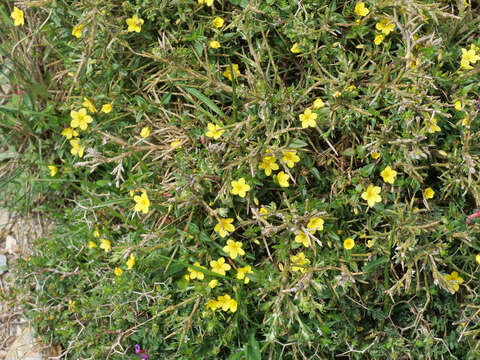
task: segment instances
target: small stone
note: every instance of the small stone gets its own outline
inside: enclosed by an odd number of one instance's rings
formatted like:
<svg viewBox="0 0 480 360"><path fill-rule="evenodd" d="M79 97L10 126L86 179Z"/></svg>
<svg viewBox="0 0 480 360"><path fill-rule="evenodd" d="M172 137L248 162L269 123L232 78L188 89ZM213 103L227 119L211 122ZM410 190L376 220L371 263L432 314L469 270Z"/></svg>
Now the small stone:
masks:
<svg viewBox="0 0 480 360"><path fill-rule="evenodd" d="M1 255L0 253L0 275L2 275L8 268L7 263L7 259L5 255Z"/></svg>
<svg viewBox="0 0 480 360"><path fill-rule="evenodd" d="M6 239L6 243L5 247L7 252L11 254L13 254L18 253L19 249L19 247L17 241L13 236L7 235Z"/></svg>
<svg viewBox="0 0 480 360"><path fill-rule="evenodd" d="M26 327L12 345L11 345L6 357L5 360L42 360L43 358L41 350L41 344L35 342L33 328L29 327Z"/></svg>
<svg viewBox="0 0 480 360"><path fill-rule="evenodd" d="M9 223L9 214L7 210L3 208L0 208L0 230L3 230Z"/></svg>

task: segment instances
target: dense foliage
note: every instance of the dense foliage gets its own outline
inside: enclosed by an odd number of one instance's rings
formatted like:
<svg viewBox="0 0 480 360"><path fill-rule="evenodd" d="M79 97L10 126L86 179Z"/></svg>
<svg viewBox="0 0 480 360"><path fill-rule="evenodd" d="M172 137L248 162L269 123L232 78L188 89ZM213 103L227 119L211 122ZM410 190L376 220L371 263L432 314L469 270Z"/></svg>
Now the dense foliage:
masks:
<svg viewBox="0 0 480 360"><path fill-rule="evenodd" d="M279 0L179 1L41 0L1 4L2 19L0 81L8 93L0 105L0 134L8 151L0 161L13 165L2 183L13 208L47 214L58 224L50 237L38 240L31 256L19 262L17 288L39 334L62 347L65 359L137 359L133 345L138 344L154 359L477 359L480 355L478 336L480 246L477 228L468 227L465 219L480 206L479 165L480 47L478 6L467 2Z"/></svg>

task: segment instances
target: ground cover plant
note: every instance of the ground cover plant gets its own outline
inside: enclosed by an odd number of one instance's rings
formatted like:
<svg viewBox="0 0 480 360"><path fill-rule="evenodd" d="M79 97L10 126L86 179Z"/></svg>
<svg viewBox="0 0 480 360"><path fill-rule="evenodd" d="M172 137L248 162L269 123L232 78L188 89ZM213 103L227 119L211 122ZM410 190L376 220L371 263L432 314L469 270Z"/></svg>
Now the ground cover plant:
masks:
<svg viewBox="0 0 480 360"><path fill-rule="evenodd" d="M3 174L2 187L12 209L49 215L57 224L54 234L38 240L31 256L19 262L15 291L9 295L23 301L39 335L63 348L63 359L172 359L474 359L480 355L478 335L480 243L474 217L467 219L480 206L479 167L480 48L478 3L463 1L301 1L191 0L81 1L44 0L1 3L1 84L5 95L0 106Z"/></svg>

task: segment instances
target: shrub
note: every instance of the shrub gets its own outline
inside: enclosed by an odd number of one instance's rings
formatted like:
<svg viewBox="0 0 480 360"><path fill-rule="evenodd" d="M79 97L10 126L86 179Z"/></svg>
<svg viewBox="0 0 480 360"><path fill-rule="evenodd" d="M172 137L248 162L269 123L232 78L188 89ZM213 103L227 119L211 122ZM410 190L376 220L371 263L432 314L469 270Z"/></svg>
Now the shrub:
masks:
<svg viewBox="0 0 480 360"><path fill-rule="evenodd" d="M20 262L17 291L28 295L25 304L39 334L63 346L65 359L136 358L135 343L153 358L236 359L309 359L313 358L398 359L476 358L479 354L476 345L478 296L476 255L480 247L465 219L478 205L478 115L480 43L477 38L478 9L464 2L396 1L367 2L292 0L256 2L231 0L227 2L187 1L57 1L31 3L25 10L25 25L9 26L10 39L1 51L18 57L29 50L21 45L35 40L33 58L42 62L37 89L24 73L23 96L12 97L2 108L2 120L16 122L36 151L30 168L42 177L33 186L43 201L40 209L55 215L58 226L48 238L38 239L31 257ZM1 128L11 143L19 143L7 121ZM13 9L3 5L4 18Z"/></svg>

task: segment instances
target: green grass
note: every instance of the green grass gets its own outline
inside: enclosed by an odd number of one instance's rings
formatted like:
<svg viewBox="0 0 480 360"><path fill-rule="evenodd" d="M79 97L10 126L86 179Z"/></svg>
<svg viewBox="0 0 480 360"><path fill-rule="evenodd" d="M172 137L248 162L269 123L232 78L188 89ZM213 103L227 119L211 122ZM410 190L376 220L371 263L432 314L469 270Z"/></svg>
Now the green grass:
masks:
<svg viewBox="0 0 480 360"><path fill-rule="evenodd" d="M475 212L480 201L479 176L478 60L470 69L461 69L462 50L478 45L479 9L477 3L416 1L365 2L369 12L364 18L355 13L355 1L228 1L208 6L192 1L54 1L22 2L26 24L15 27L9 17L14 3L2 3L0 13L8 29L0 34L0 84L4 92L0 104L0 135L3 140L0 186L13 209L50 216L58 224L52 234L36 241L32 256L19 262L15 294L21 295L31 320L45 340L62 346L64 359L137 359L133 345L138 344L154 359L477 359L478 353L478 229L468 228L465 217ZM61 134L87 98L97 107L86 130L77 129L84 156L72 155L70 142ZM306 231L312 217L325 220L308 241L309 248L294 240L299 231ZM317 115L314 127L302 128L300 117L320 97L326 106L312 111ZM228 239L242 242L245 254L232 260L224 249ZM235 230L223 239L214 229L221 218L232 218ZM396 26L377 46L377 24L384 17ZM381 200L370 207L362 196L370 185L379 186ZM232 181L244 178L250 189L244 198L231 193ZM223 275L213 272L209 262L223 256L231 268ZM259 166L265 156L275 157L278 167L268 177ZM135 198L145 191L150 202L147 214L135 210ZM126 20L136 14L144 21L140 32L128 32ZM214 311L205 304L225 294L234 300ZM384 181L380 174L388 165L397 172L393 185ZM300 160L290 167L282 159L286 151L295 151ZM207 136L208 124L218 125L224 132L217 139ZM237 269L250 266L249 283L237 278ZM449 276L454 270L463 280L457 290ZM72 36L72 28L83 23L82 38ZM348 250L343 247L345 239L352 238L356 246ZM212 25L217 15L225 20L221 29ZM110 252L100 248L102 238L111 242ZM288 188L278 185L283 174L288 175ZM222 44L219 49L208 48L212 39ZM302 265L293 263L301 254L308 260ZM139 136L145 126L152 130L146 138ZM113 105L110 113L100 111L107 102ZM429 187L435 192L431 199L424 195ZM210 280L219 280L215 288L208 287ZM115 267L124 270L120 277L114 274ZM228 70L234 75L230 81L223 73ZM204 279L186 279L195 273ZM59 172L50 177L52 164ZM300 53L290 51L297 42ZM461 111L453 106L461 100ZM129 269L132 254L136 263Z"/></svg>

